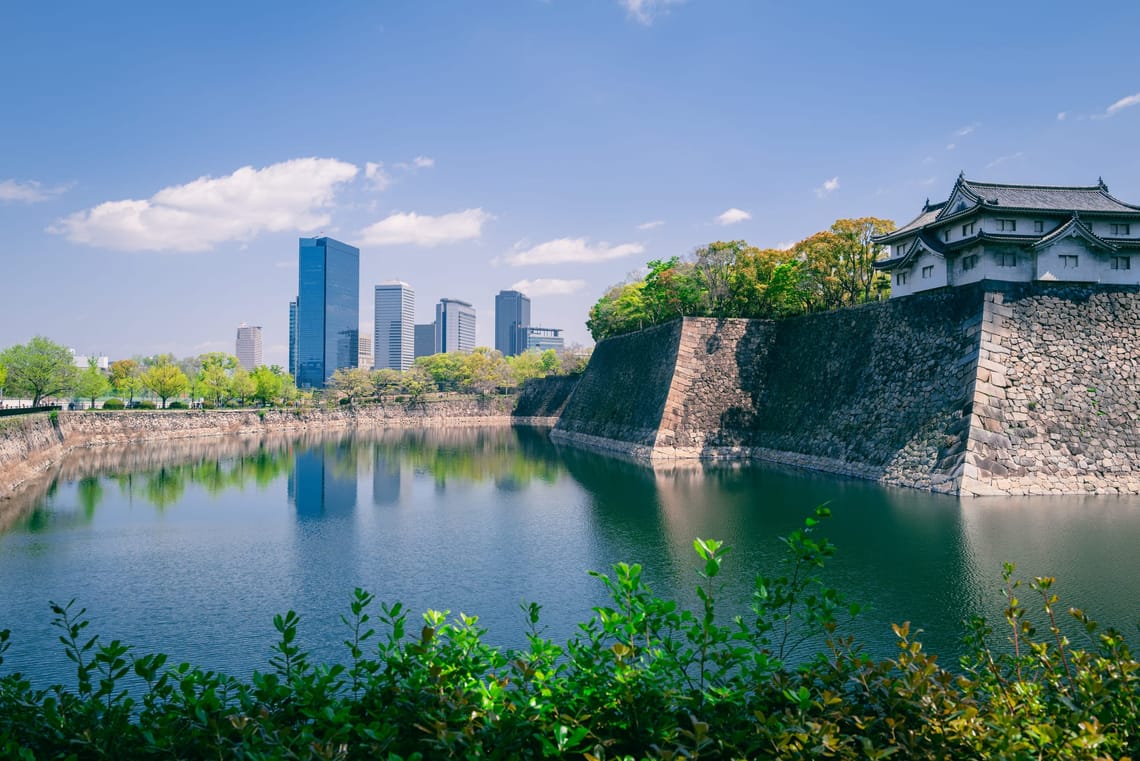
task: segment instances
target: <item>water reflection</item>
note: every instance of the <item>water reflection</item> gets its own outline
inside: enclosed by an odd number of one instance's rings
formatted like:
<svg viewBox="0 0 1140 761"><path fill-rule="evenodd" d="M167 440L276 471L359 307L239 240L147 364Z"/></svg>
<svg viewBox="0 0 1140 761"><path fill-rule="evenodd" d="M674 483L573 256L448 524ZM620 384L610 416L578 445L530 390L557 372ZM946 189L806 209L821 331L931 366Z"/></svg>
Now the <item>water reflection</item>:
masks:
<svg viewBox="0 0 1140 761"><path fill-rule="evenodd" d="M339 653L340 617L352 588L358 585L418 612L431 607L478 614L496 643L522 644L521 600L539 601L551 635L564 639L603 597L602 587L586 571L607 569L617 561L640 562L657 592L695 604L695 536L731 543L722 597L727 611L744 612L755 573L777 574L785 554L779 538L798 528L815 505L829 502L834 516L822 529L839 549L824 578L874 609L855 629L879 656L893 652L889 623L910 619L931 650L950 656L958 649L959 621L979 611L1000 622L999 572L1003 560L1018 561L1027 575L1053 573L1065 603L1080 604L1105 623L1130 628L1140 611L1127 584L1140 574L1140 502L1130 498L972 500L968 501L775 467L651 467L551 445L542 430L471 428L179 441L77 453L41 484L0 536L0 623L19 630L22 663L38 663L35 642L54 642L44 603L76 596L101 618L101 631L211 667L239 673L264 655L272 638L272 615L291 608L303 613L305 644L319 654Z"/></svg>

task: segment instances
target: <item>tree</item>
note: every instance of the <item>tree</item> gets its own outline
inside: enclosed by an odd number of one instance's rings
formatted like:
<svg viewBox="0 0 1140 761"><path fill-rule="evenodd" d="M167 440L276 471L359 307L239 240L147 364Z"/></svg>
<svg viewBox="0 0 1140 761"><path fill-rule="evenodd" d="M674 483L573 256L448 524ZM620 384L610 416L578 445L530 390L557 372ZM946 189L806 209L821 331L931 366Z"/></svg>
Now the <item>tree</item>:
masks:
<svg viewBox="0 0 1140 761"><path fill-rule="evenodd" d="M421 403L423 396L430 390L435 388L434 381L422 365L414 364L409 370L404 372L402 380L403 386L409 397L409 405L415 405Z"/></svg>
<svg viewBox="0 0 1140 761"><path fill-rule="evenodd" d="M330 379L330 386L347 401L350 406L354 404L355 400L370 395L375 390L369 371L362 368L340 368L335 371Z"/></svg>
<svg viewBox="0 0 1140 761"><path fill-rule="evenodd" d="M645 285L644 280L612 286L590 310L587 326L594 340L599 341L605 338L641 329L652 324L646 310L644 296Z"/></svg>
<svg viewBox="0 0 1140 761"><path fill-rule="evenodd" d="M777 249L762 249L747 247L738 252L728 277L729 296L727 304L727 313L734 317L757 318L777 318L803 313L807 307L807 296L802 287L802 263L794 258L793 252Z"/></svg>
<svg viewBox="0 0 1140 761"><path fill-rule="evenodd" d="M142 371L138 361L131 359L125 359L112 362L110 368L110 383L117 393L128 397L128 404L133 402L134 395L142 390L142 385L139 377Z"/></svg>
<svg viewBox="0 0 1140 761"><path fill-rule="evenodd" d="M271 404L282 398L286 384L292 387L292 378L277 365L269 366L262 365L257 367L250 376L254 386L252 397L263 405Z"/></svg>
<svg viewBox="0 0 1140 761"><path fill-rule="evenodd" d="M693 264L681 262L678 256L667 260L655 260L648 262L649 273L645 276L643 294L645 309L651 324L658 324L682 316L697 316L704 313L701 304L705 299L703 286Z"/></svg>
<svg viewBox="0 0 1140 761"><path fill-rule="evenodd" d="M476 347L471 353L462 356L465 369L465 379L462 386L467 390L474 391L484 396L508 384L510 380L509 369L501 352L485 347Z"/></svg>
<svg viewBox="0 0 1140 761"><path fill-rule="evenodd" d="M249 372L243 368L239 366L233 372L232 378L230 380L230 392L232 396L237 398L243 407L247 399L254 396L256 389L256 385Z"/></svg>
<svg viewBox="0 0 1140 761"><path fill-rule="evenodd" d="M88 367L78 374L75 384L75 391L79 398L89 400L91 408L94 408L96 399L110 391L111 385L107 377L98 366L95 359L91 358L88 362Z"/></svg>
<svg viewBox="0 0 1140 761"><path fill-rule="evenodd" d="M167 362L155 365L146 370L141 377L143 387L152 392L161 399L161 406L165 409L168 398L183 395L190 388L190 383L185 373L175 364Z"/></svg>
<svg viewBox="0 0 1140 761"><path fill-rule="evenodd" d="M877 280L890 282L886 274L873 270L873 264L885 250L885 246L873 244L872 238L883 235L894 230L896 226L892 220L868 217L853 219L839 219L831 226L831 231L840 237L843 243L840 256L841 266L841 279L845 290L850 296L852 303L868 301Z"/></svg>
<svg viewBox="0 0 1140 761"><path fill-rule="evenodd" d="M0 400L2 400L4 392L5 385L7 378L7 369L2 365L0 365Z"/></svg>
<svg viewBox="0 0 1140 761"><path fill-rule="evenodd" d="M402 388L403 382L402 373L398 370L390 368L381 368L372 371L370 375L376 395L380 397L386 394L398 391Z"/></svg>
<svg viewBox="0 0 1140 761"><path fill-rule="evenodd" d="M421 366L431 377L440 391L455 391L464 385L468 379L468 369L463 362L463 355L456 352L434 354L430 356L416 358L415 364Z"/></svg>
<svg viewBox="0 0 1140 761"><path fill-rule="evenodd" d="M199 389L203 395L211 398L216 406L220 406L222 401L232 391L232 376L238 365L238 360L232 355L220 352L212 352L197 356L196 363L200 369L196 374L186 372L189 377L196 377Z"/></svg>
<svg viewBox="0 0 1140 761"><path fill-rule="evenodd" d="M718 241L699 248L694 252L695 268L703 281L704 313L710 316L721 317L732 316L730 303L731 291L731 275L741 253L747 250L752 250L744 240L726 242Z"/></svg>
<svg viewBox="0 0 1140 761"><path fill-rule="evenodd" d="M7 369L7 387L10 393L31 396L33 406L38 406L45 397L67 393L73 388L76 372L73 362L73 356L68 349L40 336L36 336L26 344L13 346L0 353L0 364Z"/></svg>

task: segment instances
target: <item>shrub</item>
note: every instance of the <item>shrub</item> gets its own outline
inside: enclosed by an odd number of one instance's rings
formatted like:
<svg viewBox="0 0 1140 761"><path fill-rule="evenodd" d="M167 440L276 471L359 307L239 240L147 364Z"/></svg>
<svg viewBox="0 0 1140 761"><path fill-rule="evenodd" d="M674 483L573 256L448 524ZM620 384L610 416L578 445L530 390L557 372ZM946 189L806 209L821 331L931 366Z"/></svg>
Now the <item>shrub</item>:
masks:
<svg viewBox="0 0 1140 761"><path fill-rule="evenodd" d="M155 402L151 400L141 400L135 405L136 409L147 410L153 410L157 408L157 406Z"/></svg>
<svg viewBox="0 0 1140 761"><path fill-rule="evenodd" d="M121 410L125 408L125 404L121 399L115 398L109 398L103 402L102 409L109 410Z"/></svg>
<svg viewBox="0 0 1140 761"><path fill-rule="evenodd" d="M188 405L186 403L179 400L175 400L168 403L167 409L176 410L181 410L188 409Z"/></svg>
<svg viewBox="0 0 1140 761"><path fill-rule="evenodd" d="M899 759L1016 758L1086 759L1140 757L1140 667L1120 633L1099 629L1079 609L1070 612L1089 634L1090 649L1075 648L1058 632L1051 578L1036 577L1028 586L1038 599L1043 637L1038 638L1009 565L1004 572L1013 653L994 652L987 622L972 620L960 674L951 674L925 652L907 623L895 624L896 657L872 662L852 636L841 634L844 619L859 612L821 582L818 572L835 548L813 530L828 513L821 507L803 528L783 539L789 554L777 575L756 577L750 613L726 623L718 613L719 578L729 548L713 540L695 540L701 563L695 610L656 597L642 579L641 565L618 563L610 576L594 573L611 596L564 646L543 637L539 604L524 605L527 647L506 652L486 644L477 617L430 610L413 622L400 603L376 605L372 595L357 588L344 621L345 665L316 665L298 642L300 617L292 611L273 619L279 638L265 668L244 681L183 664L169 668L163 655L136 655L129 646L89 635L85 610L53 603L54 625L77 677L74 691L59 685L39 692L17 674L0 676L0 758L565 758L778 758ZM0 631L0 666L11 635ZM822 641L814 657L804 649Z"/></svg>

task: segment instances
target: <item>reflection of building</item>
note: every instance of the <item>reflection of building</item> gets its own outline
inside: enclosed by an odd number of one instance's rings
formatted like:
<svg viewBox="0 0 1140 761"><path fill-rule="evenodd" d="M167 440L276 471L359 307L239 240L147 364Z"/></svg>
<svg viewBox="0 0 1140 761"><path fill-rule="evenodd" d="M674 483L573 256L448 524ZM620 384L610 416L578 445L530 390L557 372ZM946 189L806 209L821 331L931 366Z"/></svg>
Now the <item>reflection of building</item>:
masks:
<svg viewBox="0 0 1140 761"><path fill-rule="evenodd" d="M352 451L344 447L333 449L318 447L313 449L297 452L288 487L288 497L295 507L298 519L309 519L341 515L352 515L356 504L357 490L355 459Z"/></svg>
<svg viewBox="0 0 1140 761"><path fill-rule="evenodd" d="M297 376L296 355L297 327L297 302L295 300L290 302L289 309L289 341L288 372L295 380Z"/></svg>
<svg viewBox="0 0 1140 761"><path fill-rule="evenodd" d="M429 356L437 353L435 343L435 322L427 324L416 324L414 327L414 356L417 358L423 356Z"/></svg>
<svg viewBox="0 0 1140 761"><path fill-rule="evenodd" d="M382 506L398 504L401 492L401 469L398 455L391 458L384 457L378 446L375 453L373 472L373 501L375 505Z"/></svg>
<svg viewBox="0 0 1140 761"><path fill-rule="evenodd" d="M436 305L435 336L435 348L439 353L460 352L471 352L475 347L476 312L470 303L454 299L444 298Z"/></svg>
<svg viewBox="0 0 1140 761"><path fill-rule="evenodd" d="M519 291L511 290L502 290L496 295L495 306L495 348L505 356L513 356L526 351L525 336L525 328L530 325L531 300Z"/></svg>
<svg viewBox="0 0 1140 761"><path fill-rule="evenodd" d="M356 367L358 362L359 308L359 249L327 237L299 239L299 281L297 305L297 384L301 387L323 387L336 369Z"/></svg>
<svg viewBox="0 0 1140 761"><path fill-rule="evenodd" d="M389 368L403 371L410 368L415 356L415 335L414 328L415 292L407 283L400 281L391 281L375 286L375 364L377 368Z"/></svg>
<svg viewBox="0 0 1140 761"><path fill-rule="evenodd" d="M558 350L564 348L564 340L561 335L562 329L527 326L518 329L517 341L521 351L535 349L541 351L552 349Z"/></svg>
<svg viewBox="0 0 1140 761"><path fill-rule="evenodd" d="M262 328L258 326L249 326L243 322L237 329L235 348L235 354L241 367L250 371L263 364L262 339Z"/></svg>

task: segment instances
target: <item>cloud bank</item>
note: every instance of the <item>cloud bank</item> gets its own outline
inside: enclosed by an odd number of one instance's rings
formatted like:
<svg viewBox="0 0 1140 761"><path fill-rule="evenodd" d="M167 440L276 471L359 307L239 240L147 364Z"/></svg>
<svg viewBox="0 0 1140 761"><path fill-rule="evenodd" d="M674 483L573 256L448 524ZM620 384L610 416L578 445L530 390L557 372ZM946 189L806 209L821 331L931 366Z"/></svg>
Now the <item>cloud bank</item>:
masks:
<svg viewBox="0 0 1140 761"><path fill-rule="evenodd" d="M34 180L23 182L12 179L0 180L0 202L13 202L36 203L48 200L66 191L69 186L65 185L50 187L45 187L39 182Z"/></svg>
<svg viewBox="0 0 1140 761"><path fill-rule="evenodd" d="M436 216L423 215L412 212L397 212L363 229L360 233L358 242L362 245L384 246L389 245L411 245L430 247L477 239L481 236L483 225L494 217L480 207Z"/></svg>
<svg viewBox="0 0 1140 761"><path fill-rule="evenodd" d="M520 280L511 285L509 289L519 291L530 297L567 295L582 290L587 284L585 280L576 279L538 278L530 280Z"/></svg>
<svg viewBox="0 0 1140 761"><path fill-rule="evenodd" d="M328 210L339 187L353 179L359 171L356 165L328 158L299 158L256 169L248 165L222 177L203 177L186 184L164 188L148 199L106 202L63 218L48 230L66 237L73 242L122 251L206 251L223 242L250 240L262 232L311 231L329 224Z"/></svg>
<svg viewBox="0 0 1140 761"><path fill-rule="evenodd" d="M591 244L587 238L561 238L542 243L526 249L522 244L517 244L514 251L495 260L514 266L542 264L580 263L592 263L611 260L642 253L645 249L641 243L630 243L611 245L605 242Z"/></svg>

